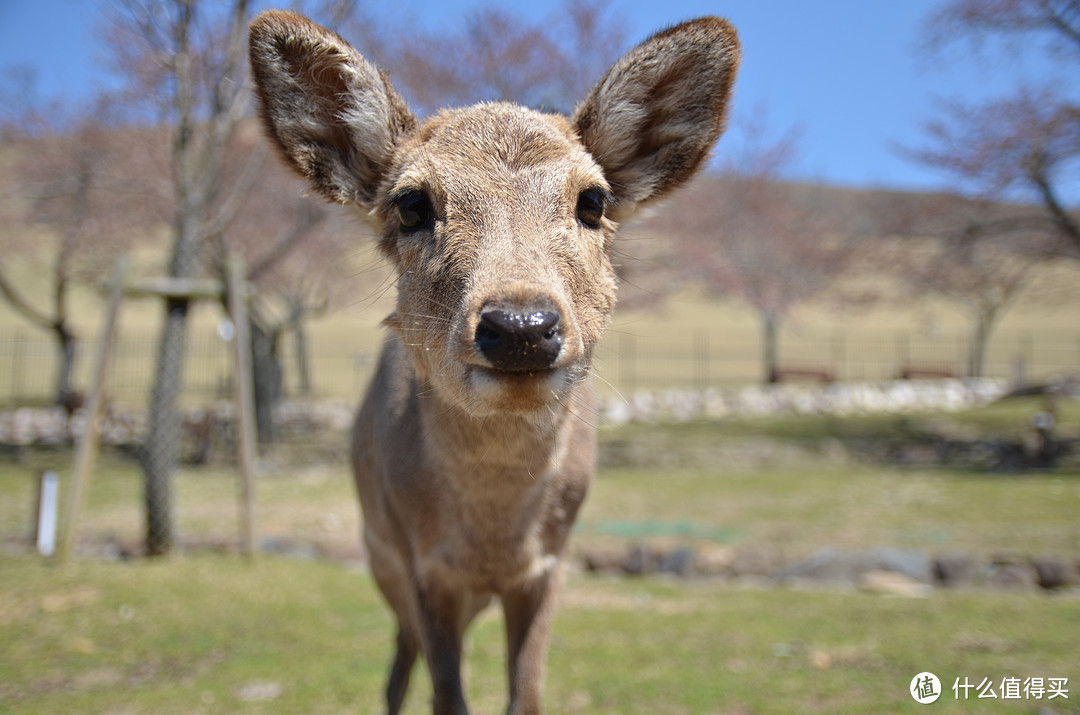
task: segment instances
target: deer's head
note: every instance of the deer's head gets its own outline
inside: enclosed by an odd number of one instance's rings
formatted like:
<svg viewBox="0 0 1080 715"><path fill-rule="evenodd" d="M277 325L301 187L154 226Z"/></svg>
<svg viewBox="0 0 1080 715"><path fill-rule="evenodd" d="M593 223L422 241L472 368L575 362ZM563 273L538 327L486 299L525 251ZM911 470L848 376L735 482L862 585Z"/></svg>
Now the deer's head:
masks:
<svg viewBox="0 0 1080 715"><path fill-rule="evenodd" d="M588 372L594 348L615 305L616 280L609 256L619 220L644 201L660 196L690 178L703 163L722 128L740 53L735 33L725 21L710 17L695 20L654 35L615 64L570 117L543 113L512 104L494 103L443 111L420 123L385 76L336 34L299 16L281 11L260 14L251 27L251 58L266 126L287 161L328 199L362 208L379 232L381 249L397 267L398 307L385 323L400 334L417 372L443 400L477 416L499 412L534 413L564 399Z"/></svg>

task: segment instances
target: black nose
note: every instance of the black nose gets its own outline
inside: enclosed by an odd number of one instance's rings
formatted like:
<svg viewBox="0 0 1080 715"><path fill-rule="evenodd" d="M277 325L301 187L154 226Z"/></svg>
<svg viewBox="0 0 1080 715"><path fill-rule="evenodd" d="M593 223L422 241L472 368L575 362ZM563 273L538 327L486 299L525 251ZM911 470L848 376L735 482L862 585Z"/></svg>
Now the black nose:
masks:
<svg viewBox="0 0 1080 715"><path fill-rule="evenodd" d="M562 347L563 340L560 328L560 314L556 311L541 309L529 309L521 310L500 306L491 306L483 309L475 335L475 345L480 354L497 369L507 371L526 371L546 369L552 366L557 359Z"/></svg>

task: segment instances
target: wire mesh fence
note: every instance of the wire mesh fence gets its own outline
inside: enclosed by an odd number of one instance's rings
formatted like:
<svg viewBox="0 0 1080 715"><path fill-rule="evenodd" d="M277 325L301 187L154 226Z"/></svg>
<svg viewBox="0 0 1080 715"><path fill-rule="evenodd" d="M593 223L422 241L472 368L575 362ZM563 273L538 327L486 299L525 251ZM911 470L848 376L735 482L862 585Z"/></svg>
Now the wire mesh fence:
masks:
<svg viewBox="0 0 1080 715"><path fill-rule="evenodd" d="M596 353L599 388L627 394L639 389L701 388L762 382L764 376L761 345L754 341L731 342L724 334L700 330L687 335L656 340L625 333L609 336ZM966 377L970 348L967 336L958 334L932 336L910 332L866 336L838 330L825 334L780 338L780 368L793 378L827 377L840 381L879 381L910 377ZM298 358L293 335L284 336L279 347L284 396L355 400L374 371L379 344L360 345L346 338L306 337L306 358ZM988 346L983 376L1029 381L1080 370L1080 333L1037 334L1020 330L997 332ZM0 333L0 406L47 404L54 399L59 356L55 343L42 333L17 330ZM194 408L227 398L233 391L233 346L213 330L190 331L186 342L181 403ZM112 404L136 408L145 407L152 387L158 336L154 332L120 329L109 370L109 398ZM78 345L76 385L84 384L89 345L84 341ZM304 373L298 365L308 363Z"/></svg>
<svg viewBox="0 0 1080 715"><path fill-rule="evenodd" d="M891 335L857 336L838 330L828 334L780 338L778 365L781 379L879 382L904 378L968 378L970 343L965 335L929 336L907 332ZM652 341L630 334L615 335L600 347L596 358L602 386L624 394L665 388L700 389L762 382L766 378L760 342L730 342L723 334L701 330L674 340ZM1072 373L1080 369L1080 333L1043 335L1020 331L999 333L989 345L982 377L996 377L1019 383Z"/></svg>

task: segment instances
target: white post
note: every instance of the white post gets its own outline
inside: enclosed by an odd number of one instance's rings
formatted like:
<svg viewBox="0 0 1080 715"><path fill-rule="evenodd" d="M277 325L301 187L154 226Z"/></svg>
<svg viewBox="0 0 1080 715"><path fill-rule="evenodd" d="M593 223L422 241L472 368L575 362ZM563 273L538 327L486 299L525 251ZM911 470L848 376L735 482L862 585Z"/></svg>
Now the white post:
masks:
<svg viewBox="0 0 1080 715"><path fill-rule="evenodd" d="M36 543L38 551L43 556L50 557L55 552L58 520L59 490L59 477L55 471L49 470L42 474L39 484L39 491L36 536Z"/></svg>

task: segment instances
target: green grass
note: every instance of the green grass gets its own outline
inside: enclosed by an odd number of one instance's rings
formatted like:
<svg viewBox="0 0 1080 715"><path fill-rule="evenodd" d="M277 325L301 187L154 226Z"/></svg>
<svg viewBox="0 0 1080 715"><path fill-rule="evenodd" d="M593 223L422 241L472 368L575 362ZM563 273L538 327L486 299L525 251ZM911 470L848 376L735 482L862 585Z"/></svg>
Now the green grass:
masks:
<svg viewBox="0 0 1080 715"><path fill-rule="evenodd" d="M1075 637L1080 601L1072 598L942 592L924 600L886 599L856 592L734 589L707 582L682 584L569 576L552 639L546 691L547 710L554 713L818 713L917 712L919 707L906 693L909 680L924 669L937 673L948 689L955 678L1066 677L1078 681ZM308 713L380 713L381 688L390 650L391 625L369 577L334 564L265 558L248 566L231 557L204 557L163 562L108 563L87 560L57 569L26 558L4 559L0 599L0 710L13 713L99 712ZM505 706L502 633L498 619L487 615L471 630L467 674L470 699L476 712L497 712ZM956 703L947 689L938 712L1034 712L1035 703L988 701ZM409 699L409 713L425 713L430 690L420 667ZM1054 712L1077 712L1075 692L1069 701L1055 701Z"/></svg>
<svg viewBox="0 0 1080 715"><path fill-rule="evenodd" d="M94 474L79 535L80 556L67 566L50 566L26 555L35 474L49 466L66 475L71 454L56 448L0 457L0 710L21 713L379 713L393 625L368 575L340 560L305 560L263 555L251 565L213 548L236 540L235 481L228 468L184 469L177 476L178 520L186 554L167 561L108 561L95 556L103 544L137 545L142 530L139 468L127 457L107 451ZM576 565L567 577L549 655L546 702L551 713L850 713L923 711L906 693L910 678L926 669L939 675L946 689L936 711L958 713L1079 712L1080 690L1052 702L987 700L956 702L950 687L956 678L1067 677L1079 689L1078 595L936 591L925 599L897 599L853 591L752 587L712 580L679 581L585 575ZM899 468L853 461L836 444L904 433L972 431L1016 437L1034 403L935 417L775 420L619 428L602 432L606 460L587 502L572 547L575 554L590 544L717 539L738 548L762 546L790 561L824 547L857 548L881 546L978 553L1080 555L1080 474L1070 465L1050 473L1004 475L954 469ZM358 511L346 466L288 458L287 451L267 457L257 491L259 537L315 545L325 553L349 558L358 551ZM489 611L470 632L466 670L470 701L479 714L505 708L503 633L497 612ZM431 689L419 667L407 712L425 713ZM1063 431L1076 430L1080 417L1071 406L1060 414Z"/></svg>
<svg viewBox="0 0 1080 715"><path fill-rule="evenodd" d="M1037 396L1001 400L985 406L953 413L905 414L873 414L850 416L776 416L715 421L701 421L661 428L648 424L627 425L608 433L608 441L624 444L648 444L646 451L656 453L655 447L662 442L668 454L700 446L716 439L757 439L762 437L793 442L811 447L819 447L830 440L848 441L857 440L892 441L942 436L1020 439L1030 428L1032 415L1046 408L1045 398ZM1058 437L1080 438L1080 400L1064 398L1057 401L1055 430Z"/></svg>
<svg viewBox="0 0 1080 715"><path fill-rule="evenodd" d="M265 465L256 487L258 536L283 538L292 543L324 546L332 553L347 556L355 554L359 547L359 509L342 450L342 460L336 464L291 464ZM99 460L87 488L83 513L77 531L76 548L96 553L104 543L135 551L144 533L142 472L135 460L107 450ZM226 466L207 468L183 468L174 477L176 530L182 543L196 549L235 544L239 530L237 473ZM37 476L48 468L60 473L64 492L71 465L71 453L65 450L34 451L20 461L0 458L0 539L20 539L32 531L32 506L36 496Z"/></svg>
<svg viewBox="0 0 1080 715"><path fill-rule="evenodd" d="M578 526L583 536L611 534L611 524L642 525L639 536L648 536L648 527L657 522L694 524L696 530L734 544L763 544L784 555L787 560L801 558L825 546L854 549L877 546L917 548L933 552L955 550L984 555L1010 550L1030 554L1080 555L1080 480L1074 475L1034 475L1021 478L930 470L903 471L863 466L818 467L807 469L791 464L761 469L675 469L663 471L623 468L603 472L595 484Z"/></svg>
<svg viewBox="0 0 1080 715"><path fill-rule="evenodd" d="M825 546L847 548L886 546L918 548L933 552L957 550L986 556L1000 551L1077 556L1080 552L1080 477L1074 461L1052 471L1017 475L931 466L906 468L853 460L848 448L901 441L913 443L945 435L1020 441L1029 428L1030 415L1042 405L1037 399L1001 403L962 413L940 415L797 418L793 417L670 425L630 425L601 433L609 466L600 473L582 515L579 530L585 536L609 536L614 525L644 524L643 536L654 523L691 524L693 530L727 542L761 544L793 560ZM1074 439L1080 436L1080 403L1062 403L1055 434Z"/></svg>
<svg viewBox="0 0 1080 715"><path fill-rule="evenodd" d="M946 416L885 416L869 418L787 418L664 425L633 425L601 431L604 463L580 518L576 545L627 538L707 538L766 546L793 559L823 547L891 546L990 553L1009 549L1035 555L1080 555L1080 478L1074 462L1053 472L1013 475L935 467L901 468L852 460L844 445L877 440L917 439L926 435L976 432L1004 439L1020 439L1036 403L1022 401ZM334 555L353 556L358 550L359 516L344 450L345 436L339 435L340 453L337 463L288 457L288 448L268 456L256 490L258 536L314 546ZM92 549L109 543L135 549L143 533L141 471L131 459L107 450L92 478L77 543ZM183 542L195 547L235 543L238 532L236 474L225 467L182 469L175 478L177 529ZM67 476L71 453L57 449L32 451L20 462L0 458L0 538L21 538L30 532L36 475L50 467ZM1080 408L1071 404L1060 411L1058 432L1067 436L1080 434ZM323 458L334 453L325 445Z"/></svg>

